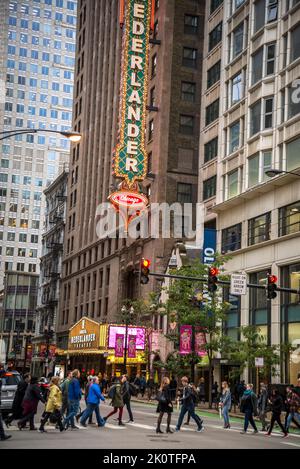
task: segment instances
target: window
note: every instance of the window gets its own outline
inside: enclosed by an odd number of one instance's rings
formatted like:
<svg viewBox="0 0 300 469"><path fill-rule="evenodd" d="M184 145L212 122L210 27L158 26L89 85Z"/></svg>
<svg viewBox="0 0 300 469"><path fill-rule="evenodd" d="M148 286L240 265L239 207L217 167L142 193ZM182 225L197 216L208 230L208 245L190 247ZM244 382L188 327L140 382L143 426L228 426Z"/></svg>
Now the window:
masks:
<svg viewBox="0 0 300 469"><path fill-rule="evenodd" d="M298 58L300 57L300 24L298 24L291 32L291 44L290 61L292 62Z"/></svg>
<svg viewBox="0 0 300 469"><path fill-rule="evenodd" d="M251 84L253 85L263 78L263 77L268 76L274 74L275 70L275 51L276 47L275 44L269 44L264 47L261 47L252 57L252 77Z"/></svg>
<svg viewBox="0 0 300 469"><path fill-rule="evenodd" d="M275 70L275 44L271 44L266 46L266 60L265 58L266 63L266 67L265 74L266 76L274 74Z"/></svg>
<svg viewBox="0 0 300 469"><path fill-rule="evenodd" d="M232 10L233 12L239 8L245 1L246 0L232 0Z"/></svg>
<svg viewBox="0 0 300 469"><path fill-rule="evenodd" d="M193 135L194 131L194 120L195 120L193 116L184 115L180 115L180 119L179 132L184 134L187 135Z"/></svg>
<svg viewBox="0 0 300 469"><path fill-rule="evenodd" d="M243 76L242 72L241 72L236 75L236 76L232 78L231 85L231 105L235 104L241 100L244 94L243 85Z"/></svg>
<svg viewBox="0 0 300 469"><path fill-rule="evenodd" d="M221 61L218 61L218 62L209 69L208 68L207 75L207 88L209 88L214 84L219 81L220 77L221 65Z"/></svg>
<svg viewBox="0 0 300 469"><path fill-rule="evenodd" d="M286 147L286 169L287 171L291 171L299 167L300 165L299 158L299 154L300 138L287 142Z"/></svg>
<svg viewBox="0 0 300 469"><path fill-rule="evenodd" d="M273 126L273 106L274 98L272 97L270 98L264 99L264 129L272 128Z"/></svg>
<svg viewBox="0 0 300 469"><path fill-rule="evenodd" d="M218 118L219 116L219 99L216 100L208 106L206 108L206 125L208 125Z"/></svg>
<svg viewBox="0 0 300 469"><path fill-rule="evenodd" d="M6 256L14 256L14 248L12 247L6 247Z"/></svg>
<svg viewBox="0 0 300 469"><path fill-rule="evenodd" d="M273 105L274 97L269 97L271 98L266 98L255 103L250 109L250 134L251 136L255 134L261 130L261 129L265 129L272 128L273 124Z"/></svg>
<svg viewBox="0 0 300 469"><path fill-rule="evenodd" d="M240 126L240 121L237 121L237 122L230 126L229 129L229 153L233 153L234 152L239 148L240 144L240 135L241 131Z"/></svg>
<svg viewBox="0 0 300 469"><path fill-rule="evenodd" d="M254 155L248 159L248 188L252 187L257 184L266 181L269 177L264 173L272 167L272 151L264 151Z"/></svg>
<svg viewBox="0 0 300 469"><path fill-rule="evenodd" d="M279 236L282 236L300 231L300 202L296 202L287 206L286 206L279 209Z"/></svg>
<svg viewBox="0 0 300 469"><path fill-rule="evenodd" d="M198 33L199 17L197 16L192 15L188 15L186 14L184 18L184 33L187 34L196 34Z"/></svg>
<svg viewBox="0 0 300 469"><path fill-rule="evenodd" d="M267 15L267 23L272 22L277 20L278 10L278 0L268 0Z"/></svg>
<svg viewBox="0 0 300 469"><path fill-rule="evenodd" d="M18 84L22 85L26 85L26 78L22 76L18 76Z"/></svg>
<svg viewBox="0 0 300 469"><path fill-rule="evenodd" d="M177 183L177 201L181 203L191 203L192 201L192 184L181 183Z"/></svg>
<svg viewBox="0 0 300 469"><path fill-rule="evenodd" d="M204 145L204 163L205 163L217 157L218 151L218 137L215 137L215 138L208 142Z"/></svg>
<svg viewBox="0 0 300 469"><path fill-rule="evenodd" d="M153 139L154 129L154 123L153 119L149 121L149 126L148 141L152 140Z"/></svg>
<svg viewBox="0 0 300 469"><path fill-rule="evenodd" d="M288 118L290 118L300 113L300 105L299 92L298 88L296 88L292 86L291 85L288 89Z"/></svg>
<svg viewBox="0 0 300 469"><path fill-rule="evenodd" d="M4 182L4 183L8 182L8 174L2 173L0 173L0 182Z"/></svg>
<svg viewBox="0 0 300 469"><path fill-rule="evenodd" d="M223 2L223 0L211 0L210 5L210 13L212 14Z"/></svg>
<svg viewBox="0 0 300 469"><path fill-rule="evenodd" d="M228 184L227 199L229 199L239 194L239 172L240 171L236 170L231 173L228 174Z"/></svg>
<svg viewBox="0 0 300 469"><path fill-rule="evenodd" d="M15 233L13 232L8 232L7 237L7 241L15 241Z"/></svg>
<svg viewBox="0 0 300 469"><path fill-rule="evenodd" d="M26 257L26 249L22 248L19 248L18 251L18 257Z"/></svg>
<svg viewBox="0 0 300 469"><path fill-rule="evenodd" d="M192 82L182 82L181 85L181 98L183 101L194 102L195 102L196 96L196 84Z"/></svg>
<svg viewBox="0 0 300 469"><path fill-rule="evenodd" d="M223 254L224 254L231 251L235 251L241 248L241 241L242 223L238 224L222 230L222 245L221 249Z"/></svg>
<svg viewBox="0 0 300 469"><path fill-rule="evenodd" d="M20 233L19 236L19 242L27 242L27 234L23 233Z"/></svg>
<svg viewBox="0 0 300 469"><path fill-rule="evenodd" d="M183 54L182 65L186 67L192 68L196 68L197 66L197 49L185 47L183 49Z"/></svg>
<svg viewBox="0 0 300 469"><path fill-rule="evenodd" d="M39 229L40 225L40 222L36 220L33 220L32 223L32 229Z"/></svg>
<svg viewBox="0 0 300 469"><path fill-rule="evenodd" d="M270 212L263 215L253 218L248 221L248 246L254 245L268 240L270 239L271 221L271 214Z"/></svg>
<svg viewBox="0 0 300 469"><path fill-rule="evenodd" d="M220 22L209 34L209 51L211 51L222 39L222 22Z"/></svg>
<svg viewBox="0 0 300 469"><path fill-rule="evenodd" d="M258 30L264 26L265 22L265 4L266 0L258 0L254 5L254 32L258 31Z"/></svg>
<svg viewBox="0 0 300 469"><path fill-rule="evenodd" d="M243 48L244 28L244 24L242 23L233 31L232 38L232 60L236 57L242 52Z"/></svg>
<svg viewBox="0 0 300 469"><path fill-rule="evenodd" d="M203 182L203 200L206 200L216 195L216 176L214 176L204 181Z"/></svg>

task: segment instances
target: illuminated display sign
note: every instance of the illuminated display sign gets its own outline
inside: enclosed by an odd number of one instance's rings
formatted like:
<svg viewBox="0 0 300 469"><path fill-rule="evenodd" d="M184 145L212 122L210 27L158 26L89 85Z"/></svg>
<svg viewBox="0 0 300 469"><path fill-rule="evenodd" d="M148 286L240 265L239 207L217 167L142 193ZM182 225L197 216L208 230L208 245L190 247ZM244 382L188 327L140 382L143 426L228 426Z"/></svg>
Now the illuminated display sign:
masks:
<svg viewBox="0 0 300 469"><path fill-rule="evenodd" d="M126 326L120 326L110 325L108 333L108 348L115 349L116 343L116 337L122 335L124 336L124 348L125 345ZM128 336L136 336L136 350L145 350L145 339L146 335L145 332L145 328L139 327L128 326Z"/></svg>
<svg viewBox="0 0 300 469"><path fill-rule="evenodd" d="M125 36L123 54L122 87L120 124L120 137L115 154L114 172L115 176L125 180L130 189L136 181L145 179L147 171L147 154L145 146L146 110L148 87L148 64L149 42L151 7L151 0L127 0L127 8L125 26Z"/></svg>

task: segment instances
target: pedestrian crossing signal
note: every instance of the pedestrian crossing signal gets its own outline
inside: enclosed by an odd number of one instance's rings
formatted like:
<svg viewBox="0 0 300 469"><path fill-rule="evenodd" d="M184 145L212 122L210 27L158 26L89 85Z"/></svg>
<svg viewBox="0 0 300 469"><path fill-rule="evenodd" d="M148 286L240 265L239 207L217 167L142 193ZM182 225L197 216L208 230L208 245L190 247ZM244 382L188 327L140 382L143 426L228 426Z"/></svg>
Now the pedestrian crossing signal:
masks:
<svg viewBox="0 0 300 469"><path fill-rule="evenodd" d="M276 289L277 291L277 286L276 281L277 283L277 278L275 275L269 274L268 273L267 282L267 298L270 299L275 299L277 296Z"/></svg>
<svg viewBox="0 0 300 469"><path fill-rule="evenodd" d="M217 289L217 284L218 280L217 275L219 274L219 270L215 267L210 267L208 273L208 291L212 293L216 291Z"/></svg>
<svg viewBox="0 0 300 469"><path fill-rule="evenodd" d="M150 260L146 259L143 258L141 262L140 279L140 283L144 285L148 283L149 282L150 264L151 264Z"/></svg>

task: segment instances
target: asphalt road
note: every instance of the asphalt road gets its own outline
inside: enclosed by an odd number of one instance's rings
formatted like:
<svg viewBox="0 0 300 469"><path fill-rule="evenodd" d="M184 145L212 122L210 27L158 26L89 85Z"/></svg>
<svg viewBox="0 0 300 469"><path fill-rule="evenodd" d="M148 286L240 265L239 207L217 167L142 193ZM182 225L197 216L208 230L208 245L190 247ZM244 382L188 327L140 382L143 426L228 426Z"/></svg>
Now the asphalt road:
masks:
<svg viewBox="0 0 300 469"><path fill-rule="evenodd" d="M227 430L223 429L223 421L216 415L209 415L204 412L199 412L204 422L204 432L197 434L195 424L192 420L189 426L183 426L180 432L159 435L155 433L157 416L155 406L139 403L133 403L132 407L135 421L123 427L118 426L117 422L111 417L104 428L99 428L94 425L89 425L87 429L71 430L61 433L52 426L46 426L47 433L43 434L26 430L19 431L16 426L11 426L7 433L12 435L11 439L0 443L0 449L100 449L177 449L225 449L229 448L242 449L300 449L300 434L290 434L288 438L282 438L278 431L270 437L266 437L263 433L253 434L251 428L246 435L241 435L242 423L239 419L234 419L231 424L231 429ZM101 415L105 417L111 408L106 404L100 404ZM172 416L171 428L175 428L178 416L176 409ZM35 425L37 425L44 406L40 405ZM124 423L128 418L127 411L124 409ZM162 431L166 429L165 416Z"/></svg>

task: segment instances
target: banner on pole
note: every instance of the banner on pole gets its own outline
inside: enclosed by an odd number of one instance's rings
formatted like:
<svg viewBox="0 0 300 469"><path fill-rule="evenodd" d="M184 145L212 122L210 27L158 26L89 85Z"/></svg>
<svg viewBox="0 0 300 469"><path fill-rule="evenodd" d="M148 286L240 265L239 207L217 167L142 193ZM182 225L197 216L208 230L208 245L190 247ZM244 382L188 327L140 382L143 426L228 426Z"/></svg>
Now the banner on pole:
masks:
<svg viewBox="0 0 300 469"><path fill-rule="evenodd" d="M132 335L129 335L128 338L128 358L136 358L136 336Z"/></svg>
<svg viewBox="0 0 300 469"><path fill-rule="evenodd" d="M123 357L124 353L124 334L116 334L115 345L115 357Z"/></svg>
<svg viewBox="0 0 300 469"><path fill-rule="evenodd" d="M207 352L205 348L206 342L207 344L205 330L201 327L200 326L196 326L195 329L195 353L197 353L197 355L202 357L207 355Z"/></svg>
<svg viewBox="0 0 300 469"><path fill-rule="evenodd" d="M192 330L192 326L188 325L184 325L180 326L180 355L184 355L192 353L192 335L193 331Z"/></svg>

